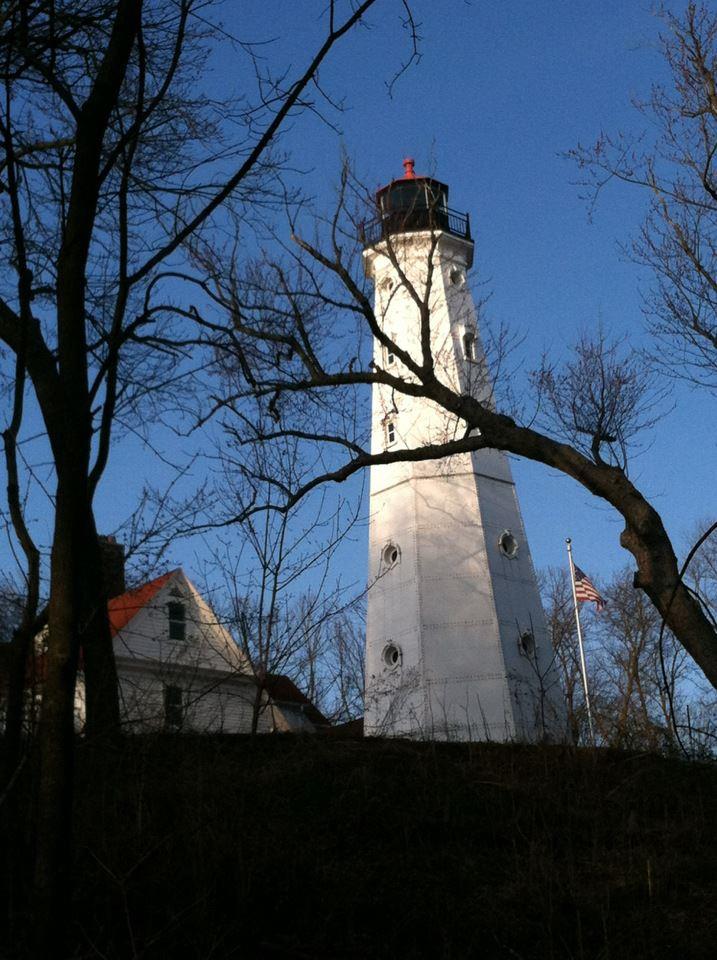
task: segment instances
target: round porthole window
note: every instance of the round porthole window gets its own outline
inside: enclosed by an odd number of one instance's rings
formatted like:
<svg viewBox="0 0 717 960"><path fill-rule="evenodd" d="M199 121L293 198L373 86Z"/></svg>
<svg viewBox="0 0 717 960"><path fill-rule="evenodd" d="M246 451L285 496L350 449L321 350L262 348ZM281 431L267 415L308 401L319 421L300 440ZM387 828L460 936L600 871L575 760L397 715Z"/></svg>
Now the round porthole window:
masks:
<svg viewBox="0 0 717 960"><path fill-rule="evenodd" d="M465 278L463 272L456 268L455 268L450 271L450 281L452 285L457 286L461 286L464 282Z"/></svg>
<svg viewBox="0 0 717 960"><path fill-rule="evenodd" d="M393 543L389 543L384 548L382 552L382 559L384 567L389 568L394 566L398 561L400 557L400 552L398 546Z"/></svg>
<svg viewBox="0 0 717 960"><path fill-rule="evenodd" d="M498 544L501 551L507 557L512 558L516 556L518 549L518 543L516 539L510 531L506 530L500 536Z"/></svg>
<svg viewBox="0 0 717 960"><path fill-rule="evenodd" d="M521 634L519 644L520 642L520 649L523 654L527 656L532 656L535 650L534 634L530 631L526 631Z"/></svg>
<svg viewBox="0 0 717 960"><path fill-rule="evenodd" d="M386 667L390 669L395 669L401 664L401 652L399 647L391 642L384 649L382 655L383 662Z"/></svg>

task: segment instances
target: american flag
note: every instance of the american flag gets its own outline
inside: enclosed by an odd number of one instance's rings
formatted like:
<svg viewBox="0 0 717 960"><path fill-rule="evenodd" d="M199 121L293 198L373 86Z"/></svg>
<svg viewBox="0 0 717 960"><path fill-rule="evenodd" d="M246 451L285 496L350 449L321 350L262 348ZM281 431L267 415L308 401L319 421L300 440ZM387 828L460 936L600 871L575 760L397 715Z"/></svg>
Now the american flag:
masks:
<svg viewBox="0 0 717 960"><path fill-rule="evenodd" d="M586 601L595 602L598 613L604 609L606 602L600 595L590 579L577 565L574 566L575 582L575 591L576 597L579 602L584 602Z"/></svg>

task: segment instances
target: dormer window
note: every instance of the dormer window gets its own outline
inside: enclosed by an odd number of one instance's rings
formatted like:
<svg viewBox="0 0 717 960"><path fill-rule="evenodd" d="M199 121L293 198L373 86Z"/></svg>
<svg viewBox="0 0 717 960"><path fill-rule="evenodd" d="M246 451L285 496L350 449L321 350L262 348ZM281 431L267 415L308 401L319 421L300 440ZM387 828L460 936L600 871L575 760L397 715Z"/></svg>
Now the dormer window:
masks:
<svg viewBox="0 0 717 960"><path fill-rule="evenodd" d="M184 641L186 637L186 616L185 605L180 602L175 601L168 603L169 637L171 640Z"/></svg>

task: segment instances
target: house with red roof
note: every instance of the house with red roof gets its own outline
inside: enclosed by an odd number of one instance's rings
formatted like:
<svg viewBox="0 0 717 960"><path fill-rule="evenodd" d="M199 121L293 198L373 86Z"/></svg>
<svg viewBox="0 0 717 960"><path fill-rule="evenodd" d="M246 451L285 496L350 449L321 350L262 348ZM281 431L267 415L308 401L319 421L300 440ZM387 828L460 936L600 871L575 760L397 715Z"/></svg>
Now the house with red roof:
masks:
<svg viewBox="0 0 717 960"><path fill-rule="evenodd" d="M186 731L205 733L250 733L254 712L258 709L258 732L313 732L329 726L328 721L286 675L267 675L259 685L251 664L227 629L181 568L174 569L130 590L125 587L124 548L111 537L102 537L103 569L108 599L108 614L118 678L121 719L125 732ZM34 654L28 667L28 727L34 726L41 699L44 673L46 628L37 637ZM77 731L83 730L85 716L84 682L81 670L76 687L75 711ZM2 726L3 689L7 673L7 658L0 657L0 730Z"/></svg>
<svg viewBox="0 0 717 960"><path fill-rule="evenodd" d="M180 567L130 590L124 590L124 550L111 538L102 538L109 595L108 612L117 670L122 721L127 732L148 732L160 730L180 730L213 733L249 733L256 702L259 697L259 732L313 732L328 722L287 676L267 676L260 691L251 665L232 636ZM77 714L82 724L84 692L81 680L78 686Z"/></svg>
<svg viewBox="0 0 717 960"><path fill-rule="evenodd" d="M140 732L161 729L185 729L206 732L243 732L249 730L257 689L252 669L232 637L181 569L175 569L140 586L109 599L108 610L117 669L123 726L129 731ZM262 730L267 728L267 713L262 712Z"/></svg>

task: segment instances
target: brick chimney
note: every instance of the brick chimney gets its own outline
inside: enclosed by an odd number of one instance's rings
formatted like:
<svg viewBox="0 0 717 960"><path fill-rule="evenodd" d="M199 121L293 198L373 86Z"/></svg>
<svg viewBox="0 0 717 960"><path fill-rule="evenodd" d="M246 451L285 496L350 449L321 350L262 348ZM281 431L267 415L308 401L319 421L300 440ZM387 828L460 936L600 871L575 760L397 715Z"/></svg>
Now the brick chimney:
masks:
<svg viewBox="0 0 717 960"><path fill-rule="evenodd" d="M108 599L121 595L126 591L125 578L125 560L123 544L117 542L114 536L98 535L102 560L103 579Z"/></svg>

